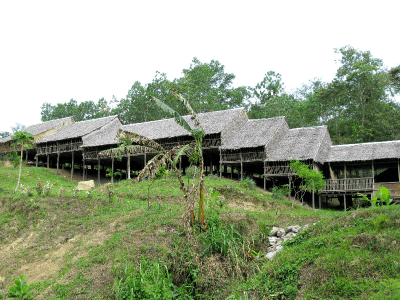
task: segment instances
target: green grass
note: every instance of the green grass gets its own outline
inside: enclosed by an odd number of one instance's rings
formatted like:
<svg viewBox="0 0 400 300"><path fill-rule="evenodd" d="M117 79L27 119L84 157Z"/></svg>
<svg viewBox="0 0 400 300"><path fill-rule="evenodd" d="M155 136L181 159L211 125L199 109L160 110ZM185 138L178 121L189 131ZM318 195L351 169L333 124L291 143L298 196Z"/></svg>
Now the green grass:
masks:
<svg viewBox="0 0 400 300"><path fill-rule="evenodd" d="M0 246L2 250L0 292L5 292L14 279L23 274L32 285L33 295L45 299L126 299L131 290L141 297L168 299L292 299L398 299L400 282L400 206L369 208L346 212L311 210L284 200L275 199L260 189L247 190L240 182L209 176L205 178L206 191L211 188L219 191L222 207L211 210L206 204L206 217L210 221L208 230L203 232L195 228L190 239L182 226L183 194L178 188L176 179L161 179L150 182L134 183L125 180L115 184L115 195L110 199L106 192L94 191L90 198L83 192L73 195L72 191L77 183L61 177L44 168L23 168L21 184L36 187L38 176L44 185L48 180L53 186L49 196L38 195L34 190L32 197L11 193L15 188L18 174L16 169L0 167ZM297 224L311 224L317 224L287 243L283 251L278 254L273 262L263 258L254 261L249 254L249 249L265 256L268 245L268 232L274 226L285 226ZM62 199L56 194L60 187L66 190Z"/></svg>

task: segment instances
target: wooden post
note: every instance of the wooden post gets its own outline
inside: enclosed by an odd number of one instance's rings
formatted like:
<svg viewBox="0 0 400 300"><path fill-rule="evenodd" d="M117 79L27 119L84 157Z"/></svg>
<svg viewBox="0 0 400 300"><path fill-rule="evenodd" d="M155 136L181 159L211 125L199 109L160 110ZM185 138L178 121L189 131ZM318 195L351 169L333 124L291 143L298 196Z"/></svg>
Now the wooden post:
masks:
<svg viewBox="0 0 400 300"><path fill-rule="evenodd" d="M111 179L111 183L113 183L113 179L114 175L113 177L114 173L114 157L112 157L112 169L111 176L112 174Z"/></svg>
<svg viewBox="0 0 400 300"><path fill-rule="evenodd" d="M240 176L242 182L243 180L243 163L242 154L240 150L240 154L241 164L240 162L241 166L241 173Z"/></svg>
<svg viewBox="0 0 400 300"><path fill-rule="evenodd" d="M143 169L146 165L146 151L144 154L144 160Z"/></svg>
<svg viewBox="0 0 400 300"><path fill-rule="evenodd" d="M321 197L322 196L318 195L319 207L320 210L321 208Z"/></svg>
<svg viewBox="0 0 400 300"><path fill-rule="evenodd" d="M290 190L291 184L291 178L292 177L288 176L289 180L289 201L291 201L291 194Z"/></svg>
<svg viewBox="0 0 400 300"><path fill-rule="evenodd" d="M26 151L26 165L28 162L28 148Z"/></svg>
<svg viewBox="0 0 400 300"><path fill-rule="evenodd" d="M266 191L266 163L264 160L264 172L263 176L264 186L264 191Z"/></svg>
<svg viewBox="0 0 400 300"><path fill-rule="evenodd" d="M346 192L344 195L344 211L346 211L346 199L347 201L346 196Z"/></svg>
<svg viewBox="0 0 400 300"><path fill-rule="evenodd" d="M220 172L219 171L220 175L220 180L222 177L222 158L221 149L220 151L220 162L219 166L220 165L219 170Z"/></svg>
<svg viewBox="0 0 400 300"><path fill-rule="evenodd" d="M344 189L346 192L347 188L347 180L346 179L347 177L346 172L347 174L346 167L346 163L344 163L344 180L345 178L344 183Z"/></svg>
<svg viewBox="0 0 400 300"><path fill-rule="evenodd" d="M233 179L233 165L231 165L231 179Z"/></svg>
<svg viewBox="0 0 400 300"><path fill-rule="evenodd" d="M82 171L83 181L85 181L85 171L86 167L85 162L85 157L83 152L83 164Z"/></svg>
<svg viewBox="0 0 400 300"><path fill-rule="evenodd" d="M57 173L55 174L59 175L59 158L60 154L57 150Z"/></svg>
<svg viewBox="0 0 400 300"><path fill-rule="evenodd" d="M130 153L128 153L127 156L127 179L130 179Z"/></svg>
<svg viewBox="0 0 400 300"><path fill-rule="evenodd" d="M47 168L49 168L49 155L47 153Z"/></svg>
<svg viewBox="0 0 400 300"><path fill-rule="evenodd" d="M38 154L36 154L36 169L38 166Z"/></svg>
<svg viewBox="0 0 400 300"><path fill-rule="evenodd" d="M210 172L208 173L212 174L213 172L212 155L210 158Z"/></svg>
<svg viewBox="0 0 400 300"><path fill-rule="evenodd" d="M71 172L71 181L73 179L74 169L74 164L75 166L74 161L74 151L72 151L72 157Z"/></svg>
<svg viewBox="0 0 400 300"><path fill-rule="evenodd" d="M179 170L181 173L182 167L182 156L180 156L179 159Z"/></svg>
<svg viewBox="0 0 400 300"><path fill-rule="evenodd" d="M315 208L315 198L314 187L313 185L312 194L312 206L314 210Z"/></svg>
<svg viewBox="0 0 400 300"><path fill-rule="evenodd" d="M101 160L99 156L98 157L98 184L100 185L101 184L100 175L101 164L100 161Z"/></svg>

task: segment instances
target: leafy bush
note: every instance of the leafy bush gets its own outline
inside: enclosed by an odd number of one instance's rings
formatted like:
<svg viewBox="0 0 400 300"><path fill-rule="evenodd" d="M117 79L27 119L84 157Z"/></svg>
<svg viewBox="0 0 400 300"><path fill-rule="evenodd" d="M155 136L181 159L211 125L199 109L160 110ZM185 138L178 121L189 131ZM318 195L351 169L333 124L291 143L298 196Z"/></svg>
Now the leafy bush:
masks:
<svg viewBox="0 0 400 300"><path fill-rule="evenodd" d="M117 300L132 299L174 299L181 296L176 286L172 282L172 277L168 270L167 266L163 264L163 262L159 260L150 261L143 258L137 269L131 262L126 262L122 268L113 268L113 273L117 275L113 289Z"/></svg>
<svg viewBox="0 0 400 300"><path fill-rule="evenodd" d="M54 185L49 182L51 181L47 181L46 185L43 188L43 193L45 196L49 196L51 192L51 189L53 186Z"/></svg>
<svg viewBox="0 0 400 300"><path fill-rule="evenodd" d="M241 184L243 188L246 188L250 190L254 189L256 187L256 183L255 182L252 178L248 177L247 177L242 180L241 179Z"/></svg>
<svg viewBox="0 0 400 300"><path fill-rule="evenodd" d="M33 194L32 188L28 186L23 186L21 183L20 187L20 191L22 195L31 197Z"/></svg>
<svg viewBox="0 0 400 300"><path fill-rule="evenodd" d="M30 288L26 281L26 276L21 275L20 278L15 280L15 285L9 287L9 292L8 297L14 299L25 300L29 300L33 299L30 292Z"/></svg>
<svg viewBox="0 0 400 300"><path fill-rule="evenodd" d="M43 190L44 188L42 183L41 182L39 176L37 179L37 183L36 188L35 188L39 196L41 196L43 194Z"/></svg>
<svg viewBox="0 0 400 300"><path fill-rule="evenodd" d="M191 178L196 177L198 177L200 175L199 170L196 166L192 165L190 167L186 168L185 172L186 176Z"/></svg>
<svg viewBox="0 0 400 300"><path fill-rule="evenodd" d="M272 196L274 199L278 199L280 200L284 199L284 197L289 195L289 191L287 183L286 185L282 185L281 187L275 186L272 189Z"/></svg>

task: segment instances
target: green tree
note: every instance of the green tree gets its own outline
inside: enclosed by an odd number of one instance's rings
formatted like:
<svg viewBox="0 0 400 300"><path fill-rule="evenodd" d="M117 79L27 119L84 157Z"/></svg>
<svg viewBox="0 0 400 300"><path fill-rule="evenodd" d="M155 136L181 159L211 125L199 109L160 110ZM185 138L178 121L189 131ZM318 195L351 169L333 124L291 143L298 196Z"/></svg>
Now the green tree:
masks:
<svg viewBox="0 0 400 300"><path fill-rule="evenodd" d="M12 139L16 141L12 146L18 147L19 145L21 148L20 163L18 180L15 192L17 191L19 186L21 175L22 166L23 154L23 149L26 148L32 148L32 144L34 141L34 136L31 134L27 132L15 132L15 133L12 137Z"/></svg>
<svg viewBox="0 0 400 300"><path fill-rule="evenodd" d="M323 118L325 122L331 130L331 135L334 143L365 142L385 140L391 137L377 132L374 133L374 128L379 127L385 123L385 118L377 112L384 107L386 111L391 105L387 106L392 100L389 95L394 95L393 85L388 72L384 66L382 60L373 57L369 51L362 52L350 46L345 46L334 51L342 56L338 61L340 65L333 81L325 86L315 91L314 95L319 103L324 109Z"/></svg>
<svg viewBox="0 0 400 300"><path fill-rule="evenodd" d="M21 131L26 128L26 126L21 124L17 122L13 125L15 126L11 126L11 129L13 133L15 133L19 131Z"/></svg>
<svg viewBox="0 0 400 300"><path fill-rule="evenodd" d="M4 131L0 131L0 138L4 138L9 136L12 134L10 132Z"/></svg>

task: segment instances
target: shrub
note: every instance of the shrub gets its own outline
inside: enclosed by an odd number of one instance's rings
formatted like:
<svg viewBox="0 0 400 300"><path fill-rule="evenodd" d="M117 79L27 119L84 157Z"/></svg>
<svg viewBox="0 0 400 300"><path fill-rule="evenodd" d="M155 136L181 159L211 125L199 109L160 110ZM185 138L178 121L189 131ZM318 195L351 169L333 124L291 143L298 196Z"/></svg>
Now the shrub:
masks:
<svg viewBox="0 0 400 300"><path fill-rule="evenodd" d="M28 186L23 186L21 183L20 187L20 191L22 195L31 197L33 194L32 188Z"/></svg>
<svg viewBox="0 0 400 300"><path fill-rule="evenodd" d="M243 188L246 188L250 190L254 189L256 187L256 183L255 182L252 178L249 177L245 177L245 178L241 180L241 184Z"/></svg>
<svg viewBox="0 0 400 300"><path fill-rule="evenodd" d="M15 285L9 287L9 292L8 297L10 298L22 300L29 300L33 299L30 292L29 293L30 288L26 281L26 276L21 275L20 278L15 280Z"/></svg>
<svg viewBox="0 0 400 300"><path fill-rule="evenodd" d="M46 185L43 188L43 192L45 196L49 196L51 192L51 189L53 186L54 185L49 182L51 181L47 181Z"/></svg>
<svg viewBox="0 0 400 300"><path fill-rule="evenodd" d="M199 170L196 166L192 165L190 167L186 168L185 172L186 176L191 178L196 177L198 177L200 175Z"/></svg>
<svg viewBox="0 0 400 300"><path fill-rule="evenodd" d="M288 185L284 185L280 187L276 186L273 187L272 190L273 195L271 196L275 199L277 199L281 200L285 198L284 197L289 195L289 192Z"/></svg>

